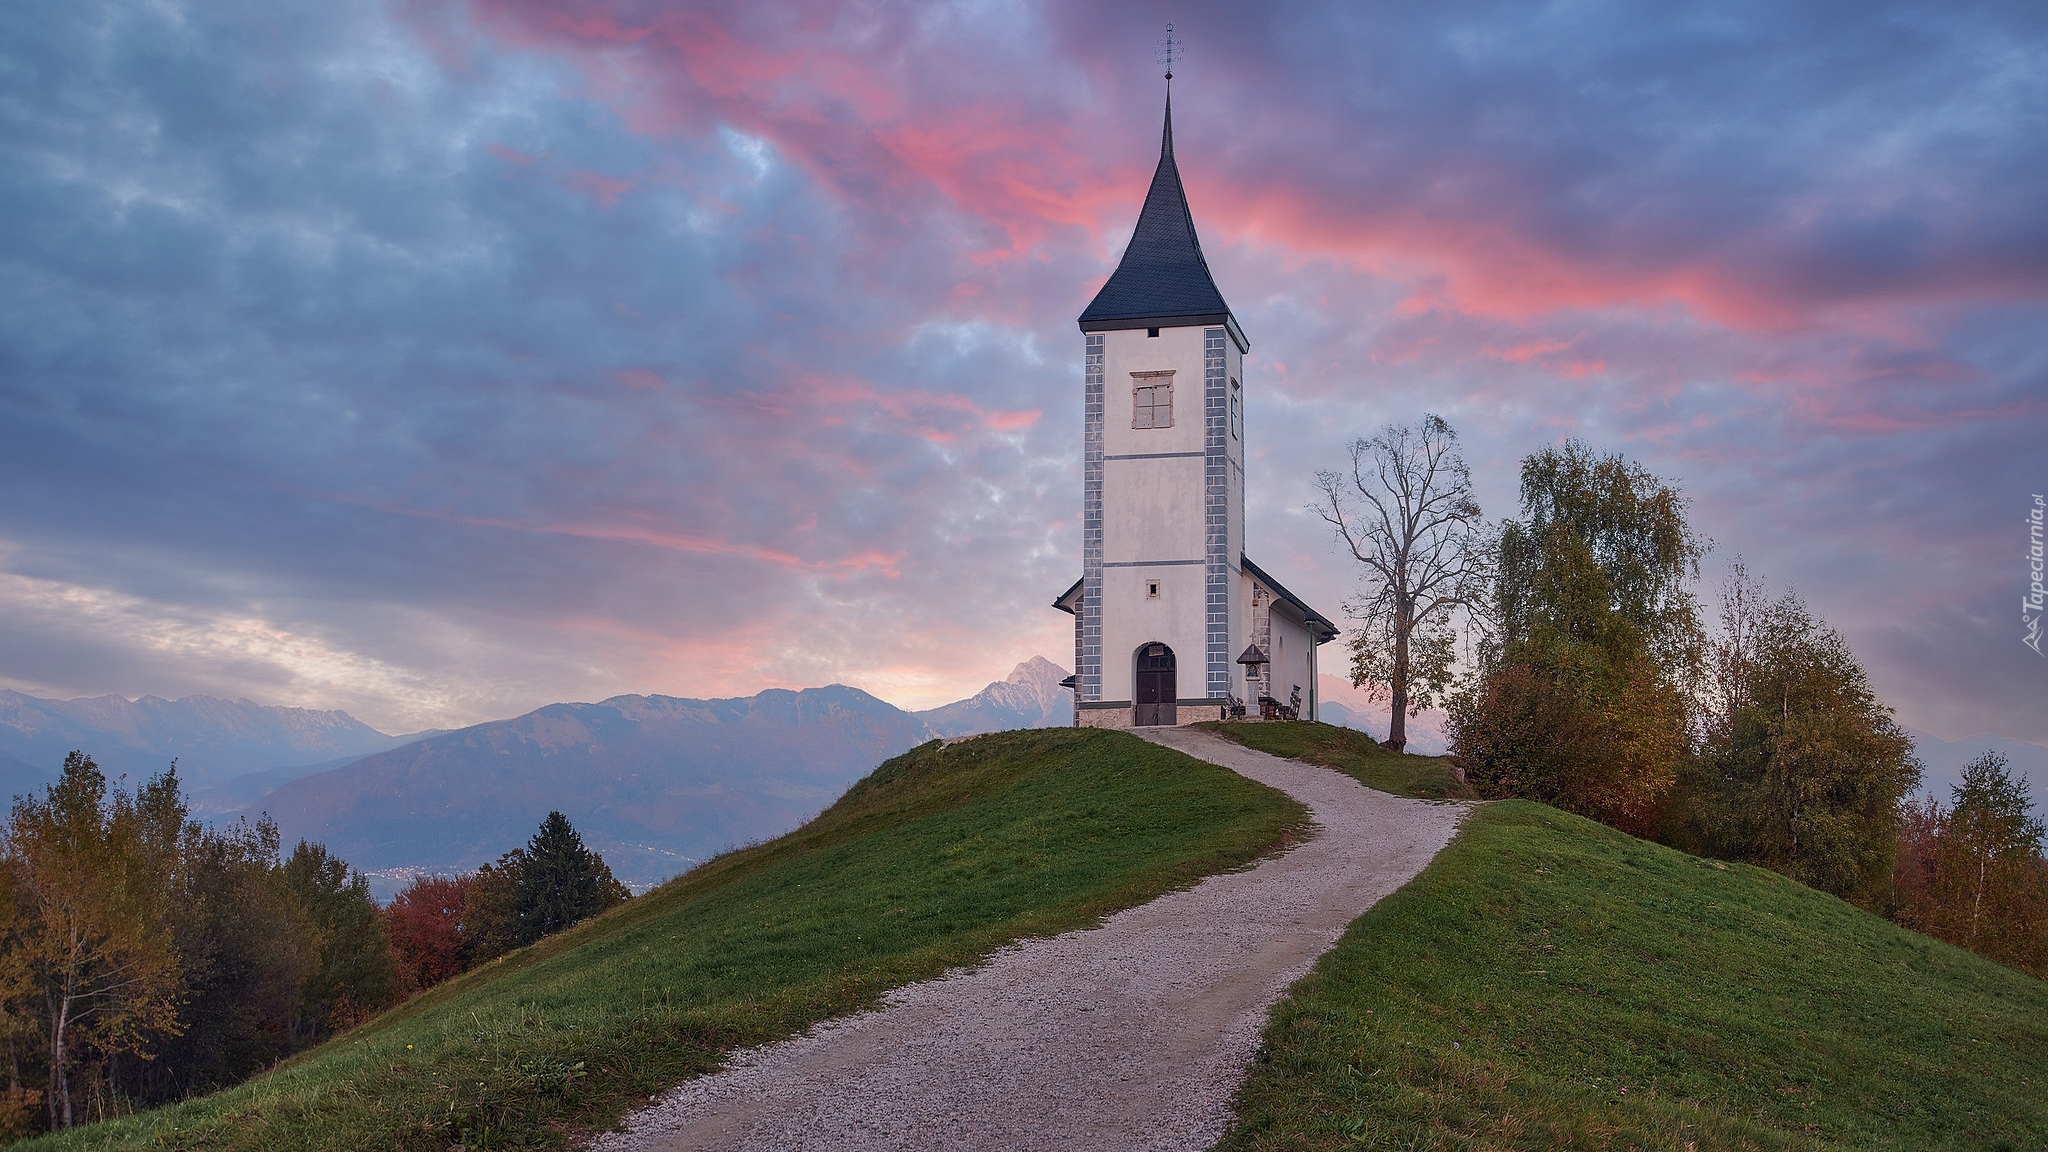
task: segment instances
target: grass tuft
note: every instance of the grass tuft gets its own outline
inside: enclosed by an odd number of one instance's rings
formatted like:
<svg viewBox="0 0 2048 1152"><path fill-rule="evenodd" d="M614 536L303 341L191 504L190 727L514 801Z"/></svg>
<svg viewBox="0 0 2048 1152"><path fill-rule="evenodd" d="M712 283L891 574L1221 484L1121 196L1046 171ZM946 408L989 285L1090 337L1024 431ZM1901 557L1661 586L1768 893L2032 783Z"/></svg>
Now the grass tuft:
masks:
<svg viewBox="0 0 2048 1152"><path fill-rule="evenodd" d="M1453 774L1448 759L1386 750L1364 732L1315 721L1277 722L1209 722L1194 726L1259 751L1323 766L1349 775L1371 788L1402 797L1426 799L1471 799L1474 794Z"/></svg>
<svg viewBox="0 0 2048 1152"><path fill-rule="evenodd" d="M690 1077L716 1069L726 1051L786 1037L818 1021L873 1005L885 990L979 961L1010 939L1059 933L1253 859L1304 826L1306 812L1294 801L1224 770L1118 732L1063 729L998 734L948 746L934 741L884 764L806 827L772 842L727 854L606 915L456 979L250 1083L192 1102L35 1141L35 1149L489 1149L563 1146L579 1133L609 1127L633 1105Z"/></svg>
<svg viewBox="0 0 2048 1152"><path fill-rule="evenodd" d="M1888 1149L2048 1148L2048 984L1914 933L1768 871L1693 858L1529 801L1481 807L1426 872L1361 918L1274 1013L1226 1152L1283 1149Z"/></svg>

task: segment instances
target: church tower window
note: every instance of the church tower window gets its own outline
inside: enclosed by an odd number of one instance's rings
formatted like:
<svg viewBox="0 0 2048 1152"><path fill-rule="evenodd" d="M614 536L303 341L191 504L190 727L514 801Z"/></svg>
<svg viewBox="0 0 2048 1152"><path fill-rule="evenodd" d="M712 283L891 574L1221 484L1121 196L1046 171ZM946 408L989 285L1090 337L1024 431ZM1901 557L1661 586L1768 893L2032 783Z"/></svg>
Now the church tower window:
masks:
<svg viewBox="0 0 2048 1152"><path fill-rule="evenodd" d="M1172 372L1133 372L1134 390L1133 429L1168 428L1172 426Z"/></svg>

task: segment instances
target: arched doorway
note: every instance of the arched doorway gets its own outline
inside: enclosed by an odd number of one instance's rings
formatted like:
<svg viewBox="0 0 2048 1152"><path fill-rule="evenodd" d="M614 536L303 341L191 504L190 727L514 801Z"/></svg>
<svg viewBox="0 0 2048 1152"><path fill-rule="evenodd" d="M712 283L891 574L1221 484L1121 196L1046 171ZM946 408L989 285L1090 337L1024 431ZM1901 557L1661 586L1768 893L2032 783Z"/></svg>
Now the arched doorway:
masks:
<svg viewBox="0 0 2048 1152"><path fill-rule="evenodd" d="M1176 667L1174 652L1164 644L1155 642L1140 647L1136 656L1134 704L1135 708L1134 724L1139 726L1172 725L1176 723Z"/></svg>

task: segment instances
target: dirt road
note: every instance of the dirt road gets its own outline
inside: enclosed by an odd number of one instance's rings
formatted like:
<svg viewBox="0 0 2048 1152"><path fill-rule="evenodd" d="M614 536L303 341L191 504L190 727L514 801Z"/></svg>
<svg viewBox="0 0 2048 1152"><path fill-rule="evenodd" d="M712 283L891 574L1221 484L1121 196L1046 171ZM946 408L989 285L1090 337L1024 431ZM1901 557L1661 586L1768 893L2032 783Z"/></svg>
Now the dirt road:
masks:
<svg viewBox="0 0 2048 1152"><path fill-rule="evenodd" d="M821 1025L802 1037L736 1055L725 1070L684 1084L593 1145L605 1152L678 1152L697 1149L840 1150L1205 1149L1222 1134L1270 1008L1361 912L1417 874L1451 838L1466 806L1400 799L1365 788L1339 773L1259 753L1198 730L1162 728L1136 734L1282 790L1309 806L1319 831L1290 852L1111 916L1098 927L1030 941L997 953L984 967L897 990L875 1011Z"/></svg>

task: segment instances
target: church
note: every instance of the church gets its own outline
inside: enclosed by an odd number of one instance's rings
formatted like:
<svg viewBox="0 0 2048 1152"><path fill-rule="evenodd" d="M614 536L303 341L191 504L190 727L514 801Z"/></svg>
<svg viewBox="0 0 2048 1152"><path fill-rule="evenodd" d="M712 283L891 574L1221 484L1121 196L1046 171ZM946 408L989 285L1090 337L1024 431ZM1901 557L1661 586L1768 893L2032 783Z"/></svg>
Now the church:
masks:
<svg viewBox="0 0 2048 1152"><path fill-rule="evenodd" d="M1205 720L1316 715L1317 648L1337 636L1336 627L1245 556L1246 337L1206 265L1174 158L1169 92L1160 157L1131 240L1118 266L1078 320L1084 341L1082 576L1053 603L1074 616L1076 724L1115 727L1185 724Z"/></svg>

